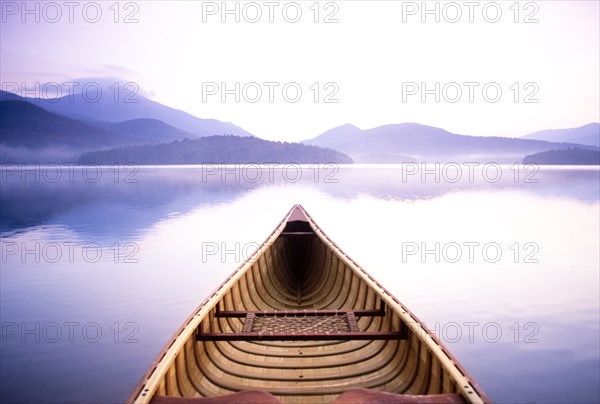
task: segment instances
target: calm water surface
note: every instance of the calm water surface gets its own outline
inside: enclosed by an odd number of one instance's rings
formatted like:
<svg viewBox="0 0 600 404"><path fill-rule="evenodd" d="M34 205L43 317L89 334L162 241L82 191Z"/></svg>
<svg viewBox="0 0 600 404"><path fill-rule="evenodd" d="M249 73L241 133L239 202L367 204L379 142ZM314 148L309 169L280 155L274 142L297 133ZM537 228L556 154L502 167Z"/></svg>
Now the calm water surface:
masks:
<svg viewBox="0 0 600 404"><path fill-rule="evenodd" d="M313 169L264 170L205 167L146 167L136 171L104 167L101 176L75 172L2 173L0 204L1 212L1 292L0 397L2 402L123 402L169 337L196 306L270 233L294 203L301 203L334 241L427 323L496 402L583 403L600 402L599 279L600 178L598 168L548 167L535 172L523 167L502 167L501 173L463 170L459 179L451 166L426 174L423 167L389 166Z"/></svg>

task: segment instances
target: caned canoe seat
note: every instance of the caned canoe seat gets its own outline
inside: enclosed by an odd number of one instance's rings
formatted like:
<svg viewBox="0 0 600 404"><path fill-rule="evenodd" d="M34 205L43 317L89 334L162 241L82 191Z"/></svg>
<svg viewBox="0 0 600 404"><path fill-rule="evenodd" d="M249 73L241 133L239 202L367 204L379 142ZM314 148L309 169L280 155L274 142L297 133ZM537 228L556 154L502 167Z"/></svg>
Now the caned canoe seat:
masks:
<svg viewBox="0 0 600 404"><path fill-rule="evenodd" d="M404 340L408 338L407 326L398 331L382 331L376 332L360 331L355 317L364 316L385 316L383 305L381 309L333 310L292 310L270 311L217 311L216 317L238 317L245 318L241 332L231 332L221 333L205 332L202 328L202 324L197 328L196 341L251 341L255 340L270 341L357 340Z"/></svg>

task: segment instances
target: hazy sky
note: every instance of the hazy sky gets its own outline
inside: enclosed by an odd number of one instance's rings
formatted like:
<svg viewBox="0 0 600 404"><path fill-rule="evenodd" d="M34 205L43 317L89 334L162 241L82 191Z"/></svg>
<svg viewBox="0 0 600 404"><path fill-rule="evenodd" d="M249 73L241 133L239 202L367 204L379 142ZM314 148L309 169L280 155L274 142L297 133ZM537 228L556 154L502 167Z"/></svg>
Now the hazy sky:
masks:
<svg viewBox="0 0 600 404"><path fill-rule="evenodd" d="M390 123L417 122L468 135L520 136L540 129L573 127L600 120L600 54L599 1L489 1L426 2L427 14L421 1L296 1L218 2L180 1L90 2L27 2L25 11L22 1L1 1L0 71L3 90L8 83L65 83L83 77L116 77L136 83L151 99L202 117L234 122L260 137L282 140L309 139L334 126L350 122L364 129Z"/></svg>

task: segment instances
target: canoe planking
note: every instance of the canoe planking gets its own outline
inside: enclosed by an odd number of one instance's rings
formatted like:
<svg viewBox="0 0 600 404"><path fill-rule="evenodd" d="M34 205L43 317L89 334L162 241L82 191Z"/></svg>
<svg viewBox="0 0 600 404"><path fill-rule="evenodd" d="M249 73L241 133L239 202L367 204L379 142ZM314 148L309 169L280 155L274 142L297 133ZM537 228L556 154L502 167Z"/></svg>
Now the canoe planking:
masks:
<svg viewBox="0 0 600 404"><path fill-rule="evenodd" d="M129 398L131 403L178 402L177 397L199 398L193 402L203 403L201 397L212 397L208 402L219 402L219 397L230 402L247 402L243 395L265 394L282 403L327 403L336 400L342 403L350 397L376 397L383 402L437 402L490 403L489 398L446 348L415 315L335 244L300 205L295 205L256 251L241 265L192 313L159 354Z"/></svg>

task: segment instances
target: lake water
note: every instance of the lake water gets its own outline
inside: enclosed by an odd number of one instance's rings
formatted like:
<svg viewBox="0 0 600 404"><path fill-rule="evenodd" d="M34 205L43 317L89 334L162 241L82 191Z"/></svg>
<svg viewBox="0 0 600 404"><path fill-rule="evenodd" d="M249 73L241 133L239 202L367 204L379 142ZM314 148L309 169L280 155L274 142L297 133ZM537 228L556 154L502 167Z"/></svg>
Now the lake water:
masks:
<svg viewBox="0 0 600 404"><path fill-rule="evenodd" d="M143 167L30 167L24 171L5 166L1 174L1 232L0 311L2 324L0 390L1 402L123 402L171 335L198 304L261 243L293 205L300 202L334 241L432 328L495 402L578 403L600 402L599 279L600 178L598 168L503 166L400 166L296 167Z"/></svg>

